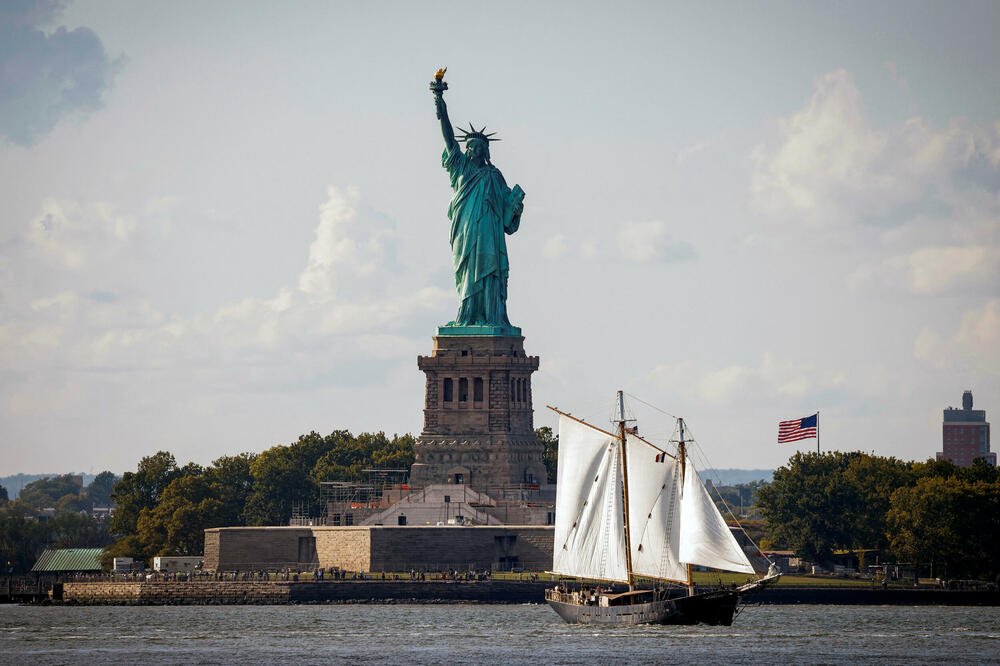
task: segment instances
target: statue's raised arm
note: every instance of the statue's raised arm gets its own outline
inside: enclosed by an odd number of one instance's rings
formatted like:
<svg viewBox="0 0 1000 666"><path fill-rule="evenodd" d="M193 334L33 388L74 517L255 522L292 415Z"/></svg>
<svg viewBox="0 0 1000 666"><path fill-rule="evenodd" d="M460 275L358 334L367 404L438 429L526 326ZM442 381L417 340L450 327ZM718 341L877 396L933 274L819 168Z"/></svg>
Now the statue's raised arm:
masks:
<svg viewBox="0 0 1000 666"><path fill-rule="evenodd" d="M450 150L457 150L458 146L455 138L454 131L447 113L447 107L443 97L443 92L448 89L448 85L443 79L447 67L437 70L434 79L429 86L434 96L437 116L441 124L442 132L446 147Z"/></svg>

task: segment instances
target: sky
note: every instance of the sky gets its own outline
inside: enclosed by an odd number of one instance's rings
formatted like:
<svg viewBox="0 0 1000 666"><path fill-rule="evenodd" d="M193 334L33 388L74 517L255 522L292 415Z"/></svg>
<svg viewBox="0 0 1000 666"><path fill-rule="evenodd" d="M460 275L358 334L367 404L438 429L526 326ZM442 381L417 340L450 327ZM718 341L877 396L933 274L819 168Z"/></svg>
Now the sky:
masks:
<svg viewBox="0 0 1000 666"><path fill-rule="evenodd" d="M452 193L440 160L443 145L427 83L445 65L452 122L498 131L491 161L526 192L520 230L507 238L511 266L508 311L542 365L533 380L535 426L556 425L549 404L597 422L611 418L615 390L627 391L642 433L666 436L672 415L681 416L715 467L773 468L816 442L777 446L777 422L820 412L820 446L924 461L941 448L941 412L970 388L988 420L1000 414L1000 16L1000 5L989 2L647 2L190 2L10 0L0 4L0 474L127 469L159 449L205 465L223 455L289 443L311 431L420 433L424 382L415 357L430 354L436 329L457 312L446 211Z"/></svg>

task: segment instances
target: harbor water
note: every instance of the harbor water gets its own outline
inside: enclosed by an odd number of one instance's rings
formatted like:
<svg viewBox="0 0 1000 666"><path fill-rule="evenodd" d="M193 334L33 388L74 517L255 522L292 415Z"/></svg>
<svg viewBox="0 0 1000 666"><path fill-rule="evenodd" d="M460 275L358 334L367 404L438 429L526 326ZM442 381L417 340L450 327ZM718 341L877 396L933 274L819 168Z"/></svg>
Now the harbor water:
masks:
<svg viewBox="0 0 1000 666"><path fill-rule="evenodd" d="M944 663L1000 663L1000 607L859 606L756 606L743 608L732 627L690 626L591 627L565 624L545 605L358 605L122 607L0 606L0 662L18 664L108 663L318 663L401 664L505 663L516 664L690 663L758 664L765 663L883 664Z"/></svg>

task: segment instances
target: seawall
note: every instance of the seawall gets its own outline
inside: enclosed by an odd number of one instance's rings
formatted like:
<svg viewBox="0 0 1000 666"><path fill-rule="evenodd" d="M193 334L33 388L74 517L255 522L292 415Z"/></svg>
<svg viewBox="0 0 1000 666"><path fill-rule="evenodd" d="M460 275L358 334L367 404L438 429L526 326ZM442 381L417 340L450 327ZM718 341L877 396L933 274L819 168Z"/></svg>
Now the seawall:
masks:
<svg viewBox="0 0 1000 666"><path fill-rule="evenodd" d="M553 585L548 581L501 581L472 582L436 581L336 581L314 582L259 581L121 582L69 582L62 585L61 599L64 603L82 605L273 605L303 603L511 603L544 603L544 589ZM913 605L945 605L1000 606L1000 593L993 591L974 591L917 589L808 588L777 586L743 598L747 604ZM58 591L53 597L60 599Z"/></svg>
<svg viewBox="0 0 1000 666"><path fill-rule="evenodd" d="M261 605L308 603L538 603L544 602L544 589L552 584L548 582L506 581L460 582L360 581L298 582L272 581L201 581L179 582L150 581L146 582L69 582L62 585L61 600L66 604L90 605Z"/></svg>

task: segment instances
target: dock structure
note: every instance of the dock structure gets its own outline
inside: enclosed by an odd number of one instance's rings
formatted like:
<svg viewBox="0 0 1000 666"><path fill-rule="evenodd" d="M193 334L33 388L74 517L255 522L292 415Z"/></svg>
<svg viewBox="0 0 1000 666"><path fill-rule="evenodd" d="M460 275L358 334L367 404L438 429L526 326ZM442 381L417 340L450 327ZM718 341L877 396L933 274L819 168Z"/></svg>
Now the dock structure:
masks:
<svg viewBox="0 0 1000 666"><path fill-rule="evenodd" d="M55 583L50 578L35 576L6 576L0 579L0 603L34 603L49 598L49 593Z"/></svg>

